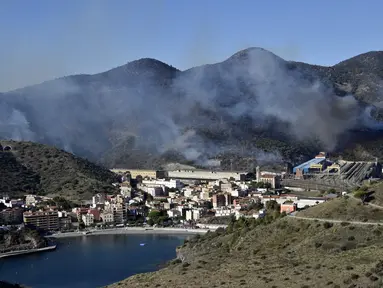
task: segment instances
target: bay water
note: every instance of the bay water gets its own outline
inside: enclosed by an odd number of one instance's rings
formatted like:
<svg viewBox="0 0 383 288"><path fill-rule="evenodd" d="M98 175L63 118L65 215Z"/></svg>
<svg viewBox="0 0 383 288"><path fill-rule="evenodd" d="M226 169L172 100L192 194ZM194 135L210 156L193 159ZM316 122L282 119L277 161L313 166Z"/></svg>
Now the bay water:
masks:
<svg viewBox="0 0 383 288"><path fill-rule="evenodd" d="M176 257L175 247L183 244L185 238L191 237L187 235L139 234L118 235L99 235L62 238L57 240L57 249L53 251L32 254L0 259L0 280L21 284L35 288L62 288L66 287L77 288L88 288L100 287L117 282L135 274L158 270L160 265Z"/></svg>

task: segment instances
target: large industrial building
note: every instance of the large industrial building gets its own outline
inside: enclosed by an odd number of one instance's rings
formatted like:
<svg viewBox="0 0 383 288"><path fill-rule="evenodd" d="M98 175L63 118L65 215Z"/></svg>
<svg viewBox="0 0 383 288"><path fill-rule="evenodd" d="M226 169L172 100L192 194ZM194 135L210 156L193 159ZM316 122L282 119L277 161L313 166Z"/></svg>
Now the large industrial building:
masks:
<svg viewBox="0 0 383 288"><path fill-rule="evenodd" d="M129 169L111 169L111 171L115 173L120 174L130 173L131 177L135 178L138 176L145 177L153 179L160 179L167 178L185 180L211 180L228 179L233 178L236 180L240 180L245 178L246 172L238 172L220 171L198 170L175 170L171 171L157 170L151 170Z"/></svg>
<svg viewBox="0 0 383 288"><path fill-rule="evenodd" d="M325 190L331 188L342 190L354 187L356 185L361 185L364 180L370 179L381 178L382 176L382 169L377 159L374 161L351 161L337 160L333 162L328 159L326 153L322 152L314 158L293 168L293 175L284 177L282 185L287 186L293 186L304 187L307 189L320 189Z"/></svg>
<svg viewBox="0 0 383 288"><path fill-rule="evenodd" d="M240 172L220 171L198 170L176 170L172 171L167 171L169 179L170 178L176 179L205 180L210 180L212 181L222 179L228 179L232 178L236 180L240 180L245 178L246 172Z"/></svg>
<svg viewBox="0 0 383 288"><path fill-rule="evenodd" d="M327 156L325 152L320 152L316 157L293 168L293 174L295 174L297 179L298 178L303 178L305 174L316 173L321 172L326 169L329 164L330 164L327 160L326 156Z"/></svg>

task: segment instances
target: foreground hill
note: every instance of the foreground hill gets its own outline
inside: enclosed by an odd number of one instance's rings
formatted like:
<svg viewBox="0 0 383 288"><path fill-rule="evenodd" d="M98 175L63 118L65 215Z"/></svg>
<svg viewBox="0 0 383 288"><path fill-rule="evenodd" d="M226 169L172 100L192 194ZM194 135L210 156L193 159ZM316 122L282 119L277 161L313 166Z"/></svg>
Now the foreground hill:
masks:
<svg viewBox="0 0 383 288"><path fill-rule="evenodd" d="M111 184L117 181L117 176L107 169L101 167L67 152L48 146L31 142L4 141L0 141L0 143L3 147L10 146L13 150L0 152L0 192L9 194L9 196L20 195L28 193L34 193L42 195L60 195L74 200L83 199L90 199L93 194L99 192L112 192L116 190Z"/></svg>
<svg viewBox="0 0 383 288"><path fill-rule="evenodd" d="M380 119L383 100L383 52L379 51L365 53L344 61L331 67L327 67L287 61L262 48L250 48L239 52L222 62L181 71L155 59L141 59L100 74L70 76L5 93L0 96L0 137L27 140L54 145L109 166L129 166L139 168L156 168L169 162L182 162L187 164L210 165L209 158L213 157L223 160L223 167L247 165L248 161L274 162L283 159L295 162L320 150L345 152L349 158L372 158L383 156L383 138L382 127L371 116Z"/></svg>
<svg viewBox="0 0 383 288"><path fill-rule="evenodd" d="M327 219L333 219L345 221L355 221L381 223L383 224L383 210L375 207L371 207L362 204L361 200L351 197L343 198L335 199L325 205L319 205L303 211L297 213L296 216L301 217L305 217Z"/></svg>
<svg viewBox="0 0 383 288"><path fill-rule="evenodd" d="M178 257L184 261L174 260L165 268L157 272L135 275L110 287L194 287L288 287L294 288L311 287L382 287L383 279L383 229L381 225L364 223L356 224L349 222L334 223L323 221L303 220L287 216L273 220L238 220L225 231L218 231L191 239L178 249ZM334 211L332 201L319 205L315 208L322 206Z"/></svg>

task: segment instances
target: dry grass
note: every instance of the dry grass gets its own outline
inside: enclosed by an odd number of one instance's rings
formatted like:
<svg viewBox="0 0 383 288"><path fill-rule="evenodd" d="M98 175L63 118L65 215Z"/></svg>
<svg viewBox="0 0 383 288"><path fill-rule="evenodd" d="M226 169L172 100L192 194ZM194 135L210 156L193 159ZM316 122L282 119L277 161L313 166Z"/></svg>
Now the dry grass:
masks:
<svg viewBox="0 0 383 288"><path fill-rule="evenodd" d="M302 211L298 212L296 216L316 218L332 219L348 221L380 222L381 220L383 224L383 209L374 208L367 205L363 205L361 201L358 200L351 197L347 198L345 197L341 197L327 202L307 209Z"/></svg>
<svg viewBox="0 0 383 288"><path fill-rule="evenodd" d="M364 225L355 226L335 224L329 227L321 223L311 221L299 220L285 217L271 224L258 226L254 228L246 228L228 235L207 235L193 243L187 243L180 251L186 258L186 263L175 263L157 272L137 275L115 284L109 287L241 287L288 287L292 288L313 287L382 287L383 269L379 263L379 259L383 259L383 227L372 228Z"/></svg>
<svg viewBox="0 0 383 288"><path fill-rule="evenodd" d="M292 191L291 193L299 196L310 197L321 197L327 192L325 191L321 191L313 190L307 191L309 190L306 190L302 191Z"/></svg>
<svg viewBox="0 0 383 288"><path fill-rule="evenodd" d="M368 189L369 191L374 192L371 194L372 198L371 203L381 206L383 206L383 183L381 182L374 184L369 186Z"/></svg>

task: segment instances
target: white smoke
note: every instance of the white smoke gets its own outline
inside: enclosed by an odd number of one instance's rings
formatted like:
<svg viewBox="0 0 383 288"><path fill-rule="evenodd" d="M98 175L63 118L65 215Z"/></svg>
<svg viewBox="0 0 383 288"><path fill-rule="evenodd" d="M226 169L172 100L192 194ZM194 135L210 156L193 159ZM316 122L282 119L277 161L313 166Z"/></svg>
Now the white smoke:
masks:
<svg viewBox="0 0 383 288"><path fill-rule="evenodd" d="M44 83L40 85L0 95L0 109L11 111L0 115L0 136L18 139L49 142L82 155L97 157L115 145L122 145L133 138L134 149L145 149L153 154L159 154L172 150L182 153L186 159L210 166L218 165L215 155L227 152L245 156L252 155L259 161L280 161L282 157L278 153L256 150L252 147L248 150L239 148L241 142L251 141L253 128L279 129L298 140L319 139L326 150L334 149L341 135L348 130L364 127L375 129L383 127L370 117L370 108L362 108L353 96L339 97L328 87L317 80L309 79L304 73L287 69L285 61L264 49L250 49L239 53L219 65L208 65L181 72L171 71L162 64L153 60L136 61L103 74L69 77ZM215 140L201 135L201 131L214 134ZM275 119L285 124L279 127ZM242 119L250 119L245 126ZM132 148L127 144L127 151Z"/></svg>

